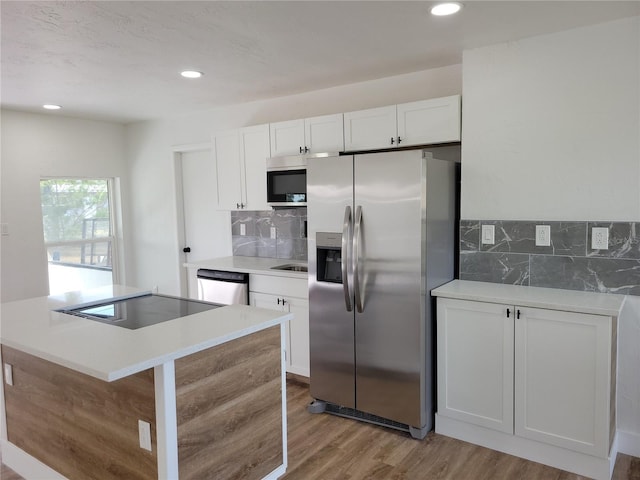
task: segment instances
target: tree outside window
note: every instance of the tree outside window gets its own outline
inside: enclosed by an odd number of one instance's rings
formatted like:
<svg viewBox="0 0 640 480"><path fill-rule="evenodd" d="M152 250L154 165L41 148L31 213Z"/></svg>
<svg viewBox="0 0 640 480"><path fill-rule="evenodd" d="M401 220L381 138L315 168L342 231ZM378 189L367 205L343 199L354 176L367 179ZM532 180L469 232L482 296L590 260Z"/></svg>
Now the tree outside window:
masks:
<svg viewBox="0 0 640 480"><path fill-rule="evenodd" d="M50 294L55 294L67 291L85 289L113 283L113 268L114 246L111 179L100 179L48 178L40 181L44 237L48 258Z"/></svg>

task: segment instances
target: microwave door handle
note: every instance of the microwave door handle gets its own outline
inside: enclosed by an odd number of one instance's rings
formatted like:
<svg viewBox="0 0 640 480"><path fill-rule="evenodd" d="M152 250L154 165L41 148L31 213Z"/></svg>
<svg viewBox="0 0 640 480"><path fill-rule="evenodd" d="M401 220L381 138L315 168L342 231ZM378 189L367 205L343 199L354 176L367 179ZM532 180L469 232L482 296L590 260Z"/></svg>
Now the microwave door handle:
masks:
<svg viewBox="0 0 640 480"><path fill-rule="evenodd" d="M351 243L352 227L351 207L346 205L344 217L341 245L341 269L343 288L345 300L345 305L348 312L354 311L351 299L352 298L348 275L348 250Z"/></svg>

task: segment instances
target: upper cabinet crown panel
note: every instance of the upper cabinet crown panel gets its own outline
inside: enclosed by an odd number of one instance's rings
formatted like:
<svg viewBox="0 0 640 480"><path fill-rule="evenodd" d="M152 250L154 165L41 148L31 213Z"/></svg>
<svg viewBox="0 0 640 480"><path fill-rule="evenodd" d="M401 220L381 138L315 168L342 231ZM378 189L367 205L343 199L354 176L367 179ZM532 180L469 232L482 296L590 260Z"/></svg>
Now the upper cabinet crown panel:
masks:
<svg viewBox="0 0 640 480"><path fill-rule="evenodd" d="M343 114L335 114L275 123L270 124L271 153L272 157L310 153L335 152L344 151L343 122Z"/></svg>
<svg viewBox="0 0 640 480"><path fill-rule="evenodd" d="M344 125L345 147L346 151L386 148L391 148L397 146L396 141L397 133L396 110L396 105L383 107L351 112L344 114Z"/></svg>
<svg viewBox="0 0 640 480"><path fill-rule="evenodd" d="M412 145L454 142L460 141L461 119L461 99L459 95L401 104L397 105L397 117L398 135L401 145Z"/></svg>
<svg viewBox="0 0 640 480"><path fill-rule="evenodd" d="M460 141L461 111L461 95L452 96L346 113L344 119L345 148L347 151L376 149L453 142Z"/></svg>

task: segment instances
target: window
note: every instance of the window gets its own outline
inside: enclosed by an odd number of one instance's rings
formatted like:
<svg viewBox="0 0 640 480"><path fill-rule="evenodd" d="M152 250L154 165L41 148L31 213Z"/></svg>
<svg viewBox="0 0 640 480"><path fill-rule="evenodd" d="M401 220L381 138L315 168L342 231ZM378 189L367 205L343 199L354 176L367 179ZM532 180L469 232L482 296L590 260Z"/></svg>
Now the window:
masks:
<svg viewBox="0 0 640 480"><path fill-rule="evenodd" d="M47 250L50 295L69 291L86 289L115 283L113 267L115 252L114 217L113 213L112 184L111 179L72 179L49 178L40 180L41 199L45 245Z"/></svg>

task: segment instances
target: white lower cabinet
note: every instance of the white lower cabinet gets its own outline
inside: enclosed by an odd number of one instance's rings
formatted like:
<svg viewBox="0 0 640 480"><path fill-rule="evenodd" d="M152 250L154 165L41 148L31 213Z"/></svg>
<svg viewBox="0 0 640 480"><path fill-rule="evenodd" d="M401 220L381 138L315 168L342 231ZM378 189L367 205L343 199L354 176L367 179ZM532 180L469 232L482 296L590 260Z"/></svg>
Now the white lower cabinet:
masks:
<svg viewBox="0 0 640 480"><path fill-rule="evenodd" d="M306 278L300 279L262 275L250 275L250 302L251 306L293 313L294 317L288 324L286 330L286 351L287 371L294 374L309 377L309 317L308 284Z"/></svg>
<svg viewBox="0 0 640 480"><path fill-rule="evenodd" d="M610 423L610 409L615 409L615 402L611 394L611 368L612 362L610 317L569 312L517 307L515 323L515 435L606 458L609 452L611 431L615 430L615 423Z"/></svg>
<svg viewBox="0 0 640 480"><path fill-rule="evenodd" d="M447 416L504 432L513 433L513 415L514 325L512 320L506 316L506 307L496 304L440 299L438 305L437 347L438 355L438 414Z"/></svg>
<svg viewBox="0 0 640 480"><path fill-rule="evenodd" d="M615 373L616 317L609 316L439 297L437 305L437 377L438 399L436 431L595 478L610 478L604 460L610 456L615 433ZM484 427L475 430L464 425Z"/></svg>

